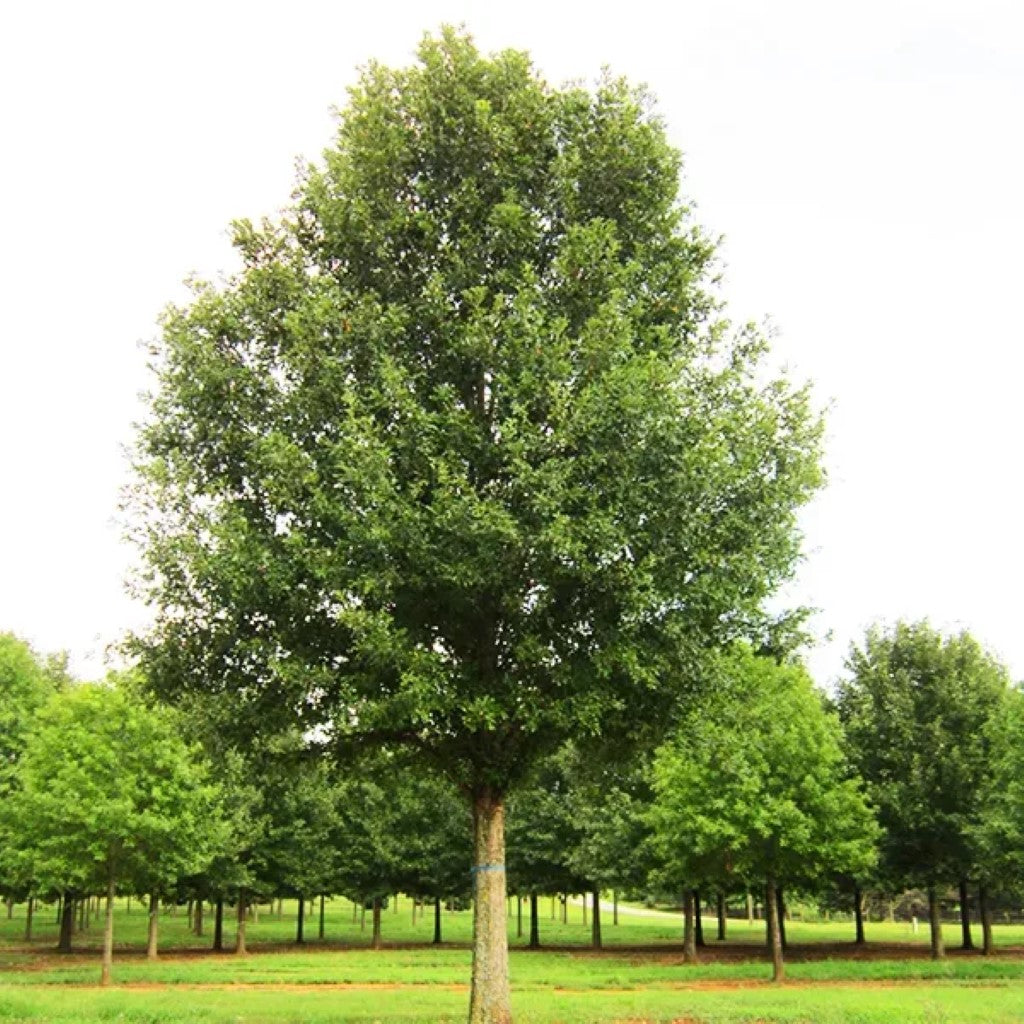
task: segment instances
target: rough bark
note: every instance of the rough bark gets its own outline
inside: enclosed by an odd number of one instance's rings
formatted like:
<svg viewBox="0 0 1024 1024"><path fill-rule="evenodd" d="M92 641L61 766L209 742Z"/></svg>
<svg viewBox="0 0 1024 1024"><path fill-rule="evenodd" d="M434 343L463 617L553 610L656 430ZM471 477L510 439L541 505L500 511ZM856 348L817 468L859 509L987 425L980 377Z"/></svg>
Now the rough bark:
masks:
<svg viewBox="0 0 1024 1024"><path fill-rule="evenodd" d="M979 884L978 891L978 903L983 935L983 944L982 949L983 955L989 956L994 953L991 906L989 905L987 887L983 884Z"/></svg>
<svg viewBox="0 0 1024 1024"><path fill-rule="evenodd" d="M698 958L695 931L694 895L692 889L685 889L683 896L683 915L684 919L683 938L683 954L684 962L691 963L698 963Z"/></svg>
<svg viewBox="0 0 1024 1024"><path fill-rule="evenodd" d="M58 952L71 953L76 910L76 899L72 896L65 893L63 904L58 944L57 948Z"/></svg>
<svg viewBox="0 0 1024 1024"><path fill-rule="evenodd" d="M963 949L973 949L974 945L971 931L970 912L970 903L967 879L961 879L959 883L959 899Z"/></svg>
<svg viewBox="0 0 1024 1024"><path fill-rule="evenodd" d="M218 897L215 903L215 910L214 933L213 950L219 952L223 950L223 919L224 903L223 898Z"/></svg>
<svg viewBox="0 0 1024 1024"><path fill-rule="evenodd" d="M469 1024L510 1024L511 1016L508 970L508 946L504 910L506 890L504 823L504 795L488 786L480 786L473 794L474 843L473 894L473 948Z"/></svg>
<svg viewBox="0 0 1024 1024"><path fill-rule="evenodd" d="M766 890L765 907L767 926L773 966L773 982L780 982L784 979L785 971L783 955L783 942L780 921L779 907L781 900L777 891L773 874L768 874L766 881Z"/></svg>
<svg viewBox="0 0 1024 1024"><path fill-rule="evenodd" d="M109 986L111 981L113 942L113 909L115 894L115 882L112 870L108 877L106 901L104 935L101 970L101 986Z"/></svg>
<svg viewBox="0 0 1024 1024"><path fill-rule="evenodd" d="M304 944L304 931L305 903L304 898L300 895L298 901L297 919L296 944Z"/></svg>
<svg viewBox="0 0 1024 1024"><path fill-rule="evenodd" d="M726 902L724 893L720 892L717 895L716 907L717 911L717 937L718 941L725 941L726 937Z"/></svg>
<svg viewBox="0 0 1024 1024"><path fill-rule="evenodd" d="M931 955L933 959L942 959L945 955L945 951L941 927L941 918L940 907L937 892L935 886L930 886L928 890L930 935L931 945Z"/></svg>
<svg viewBox="0 0 1024 1024"><path fill-rule="evenodd" d="M238 896L235 953L239 955L246 954L247 951L246 944L247 901L244 891L240 891Z"/></svg>
<svg viewBox="0 0 1024 1024"><path fill-rule="evenodd" d="M592 892L592 947L595 949L602 949L602 944L600 908L600 894L599 889L595 887Z"/></svg>
<svg viewBox="0 0 1024 1024"><path fill-rule="evenodd" d="M440 897L435 897L434 904L434 932L432 940L433 944L441 944L442 940L442 902Z"/></svg>
<svg viewBox="0 0 1024 1024"><path fill-rule="evenodd" d="M382 948L381 915L381 901L379 896L373 897L372 916L372 933L371 948L378 950Z"/></svg>
<svg viewBox="0 0 1024 1024"><path fill-rule="evenodd" d="M859 886L855 886L854 891L855 936L855 945L865 945L865 938L863 914L863 894Z"/></svg>
<svg viewBox="0 0 1024 1024"><path fill-rule="evenodd" d="M535 891L530 894L530 925L529 948L535 949L540 947L539 932L538 896Z"/></svg>
<svg viewBox="0 0 1024 1024"><path fill-rule="evenodd" d="M149 900L147 943L147 959L158 959L158 935L159 901L157 891L152 891Z"/></svg>

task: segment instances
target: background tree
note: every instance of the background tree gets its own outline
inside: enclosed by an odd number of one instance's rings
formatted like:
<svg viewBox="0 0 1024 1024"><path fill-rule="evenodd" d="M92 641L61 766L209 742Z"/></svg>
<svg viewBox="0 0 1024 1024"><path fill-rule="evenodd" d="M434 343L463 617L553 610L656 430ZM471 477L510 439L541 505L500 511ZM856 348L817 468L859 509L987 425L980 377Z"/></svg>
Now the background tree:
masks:
<svg viewBox="0 0 1024 1024"><path fill-rule="evenodd" d="M92 684L53 697L38 716L16 771L17 788L3 812L9 833L31 861L42 884L59 891L106 892L106 917L101 982L110 982L113 935L113 900L118 883L163 871L168 877L197 868L208 854L204 829L216 800L216 789L209 783L206 766L180 738L178 722L168 710L149 707L116 688Z"/></svg>
<svg viewBox="0 0 1024 1024"><path fill-rule="evenodd" d="M1001 707L1008 684L1007 671L966 633L946 638L925 623L899 623L887 631L872 627L861 647L853 645L847 664L849 676L841 682L836 703L845 729L850 760L866 783L883 829L881 848L882 871L904 886L927 887L933 956L944 955L938 892L944 884L960 883L964 946L971 946L966 884L977 872L979 853L975 841L991 768L989 722Z"/></svg>
<svg viewBox="0 0 1024 1024"><path fill-rule="evenodd" d="M739 648L723 660L721 686L682 722L672 740L657 750L654 774L655 802L651 810L656 852L666 871L698 882L716 873L735 872L741 877L763 879L774 979L781 980L784 970L778 908L778 887L843 871L855 873L868 869L874 860L877 826L857 780L848 778L838 719L826 711L822 697L800 664L781 664Z"/></svg>
<svg viewBox="0 0 1024 1024"><path fill-rule="evenodd" d="M506 796L537 758L566 741L645 731L662 720L704 651L760 621L763 600L789 574L798 550L794 512L819 485L819 425L804 394L761 370L762 341L719 322L709 287L714 252L679 196L679 160L645 94L607 78L595 90L550 88L517 51L484 58L467 37L449 30L422 43L415 67L397 70L371 64L351 96L322 167L305 170L293 209L278 224L235 225L243 270L222 287L199 285L190 307L169 311L154 359L159 379L138 449L140 536L149 566L145 587L160 612L150 640L165 693L198 687L232 691L249 728L298 728L316 746L354 736L418 748L470 796L475 824L474 950L470 1016L473 1021L509 1020L503 826Z"/></svg>

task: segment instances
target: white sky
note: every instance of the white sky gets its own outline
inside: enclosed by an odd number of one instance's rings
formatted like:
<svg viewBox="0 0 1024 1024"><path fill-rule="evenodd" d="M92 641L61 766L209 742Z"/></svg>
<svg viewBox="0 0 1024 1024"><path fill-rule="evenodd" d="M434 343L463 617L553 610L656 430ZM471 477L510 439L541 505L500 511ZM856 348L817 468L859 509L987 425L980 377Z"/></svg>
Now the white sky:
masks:
<svg viewBox="0 0 1024 1024"><path fill-rule="evenodd" d="M121 589L133 553L120 543L115 517L127 443L146 376L138 341L152 338L161 306L184 295L179 282L192 270L209 277L232 265L225 231L230 218L274 213L290 196L295 156L316 157L332 136L331 110L366 59L406 64L421 34L445 22L465 23L483 49L526 48L549 81L594 77L602 65L651 85L673 140L686 153L686 193L696 199L703 224L725 237L726 293L736 320L771 318L780 333L775 351L828 402L830 486L804 518L809 554L792 595L821 609L815 627L834 636L810 657L821 683L839 673L846 650L872 620L927 616L942 628L967 627L1023 676L1018 394L1024 368L1021 306L1024 226L1024 6L1013 0L869 0L853 3L705 0L701 2L379 2L112 2L4 3L0 18L0 630L13 630L44 650L67 648L84 677L101 673L104 647L141 618Z"/></svg>

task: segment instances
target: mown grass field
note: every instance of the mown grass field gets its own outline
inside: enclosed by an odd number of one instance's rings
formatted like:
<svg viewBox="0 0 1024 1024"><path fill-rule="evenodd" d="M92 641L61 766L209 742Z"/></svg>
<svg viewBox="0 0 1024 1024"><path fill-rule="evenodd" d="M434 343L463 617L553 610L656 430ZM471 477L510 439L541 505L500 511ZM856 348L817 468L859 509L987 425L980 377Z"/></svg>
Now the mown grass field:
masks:
<svg viewBox="0 0 1024 1024"><path fill-rule="evenodd" d="M550 903L541 902L541 951L526 950L511 917L513 1004L518 1024L591 1021L812 1022L843 1024L1024 1021L1024 926L997 927L998 956L956 953L940 964L927 959L927 933L904 924L870 923L866 950L854 950L850 923L789 923L790 955L787 984L773 987L761 947L763 924L730 919L728 941L714 942L714 921L704 920L708 945L698 966L681 963L679 916L622 914L617 928L605 914L603 951L592 952L579 905L570 907L568 925L550 917ZM55 955L56 927L52 908L39 908L34 942L23 943L24 907L10 921L0 917L0 1021L135 1024L309 1022L463 1021L468 1001L470 914L444 913L445 945L432 946L432 913L412 923L410 900L384 912L385 950L370 951L369 913L364 931L347 900L329 901L324 943L317 938L317 915L307 918L307 946L295 947L295 903L286 902L282 919L264 909L246 928L251 952L243 957L209 952L212 916L202 940L189 933L184 909L160 915L162 957L154 963L144 957L145 913L137 902L129 913L123 900L117 909L114 987L98 988L101 921L75 937L75 953ZM959 925L946 926L949 946L959 944ZM225 944L233 941L233 920L225 920Z"/></svg>

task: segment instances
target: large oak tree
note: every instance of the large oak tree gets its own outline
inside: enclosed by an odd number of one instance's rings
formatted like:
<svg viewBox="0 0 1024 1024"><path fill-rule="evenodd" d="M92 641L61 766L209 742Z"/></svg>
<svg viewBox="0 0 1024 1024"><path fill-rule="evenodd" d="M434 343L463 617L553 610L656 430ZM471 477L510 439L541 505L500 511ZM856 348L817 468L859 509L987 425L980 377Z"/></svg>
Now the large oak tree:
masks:
<svg viewBox="0 0 1024 1024"><path fill-rule="evenodd" d="M535 759L573 736L579 743L660 723L703 651L759 621L763 599L789 574L798 550L794 513L819 484L819 424L804 393L763 370L761 338L722 323L712 287L714 247L695 225L679 191L680 160L644 93L606 77L594 90L546 85L521 52L481 56L468 37L448 30L423 42L414 67L368 66L340 116L337 136L319 166L304 169L291 208L277 222L234 227L242 269L223 284L198 284L191 305L168 312L154 355L157 382L138 450L140 534L150 567L143 583L160 612L149 643L153 675L168 694L199 686L233 693L245 728L301 725L312 743L328 746L356 737L411 745L448 773L470 798L475 820L475 928L471 1020L509 1020L503 824L506 795Z"/></svg>

